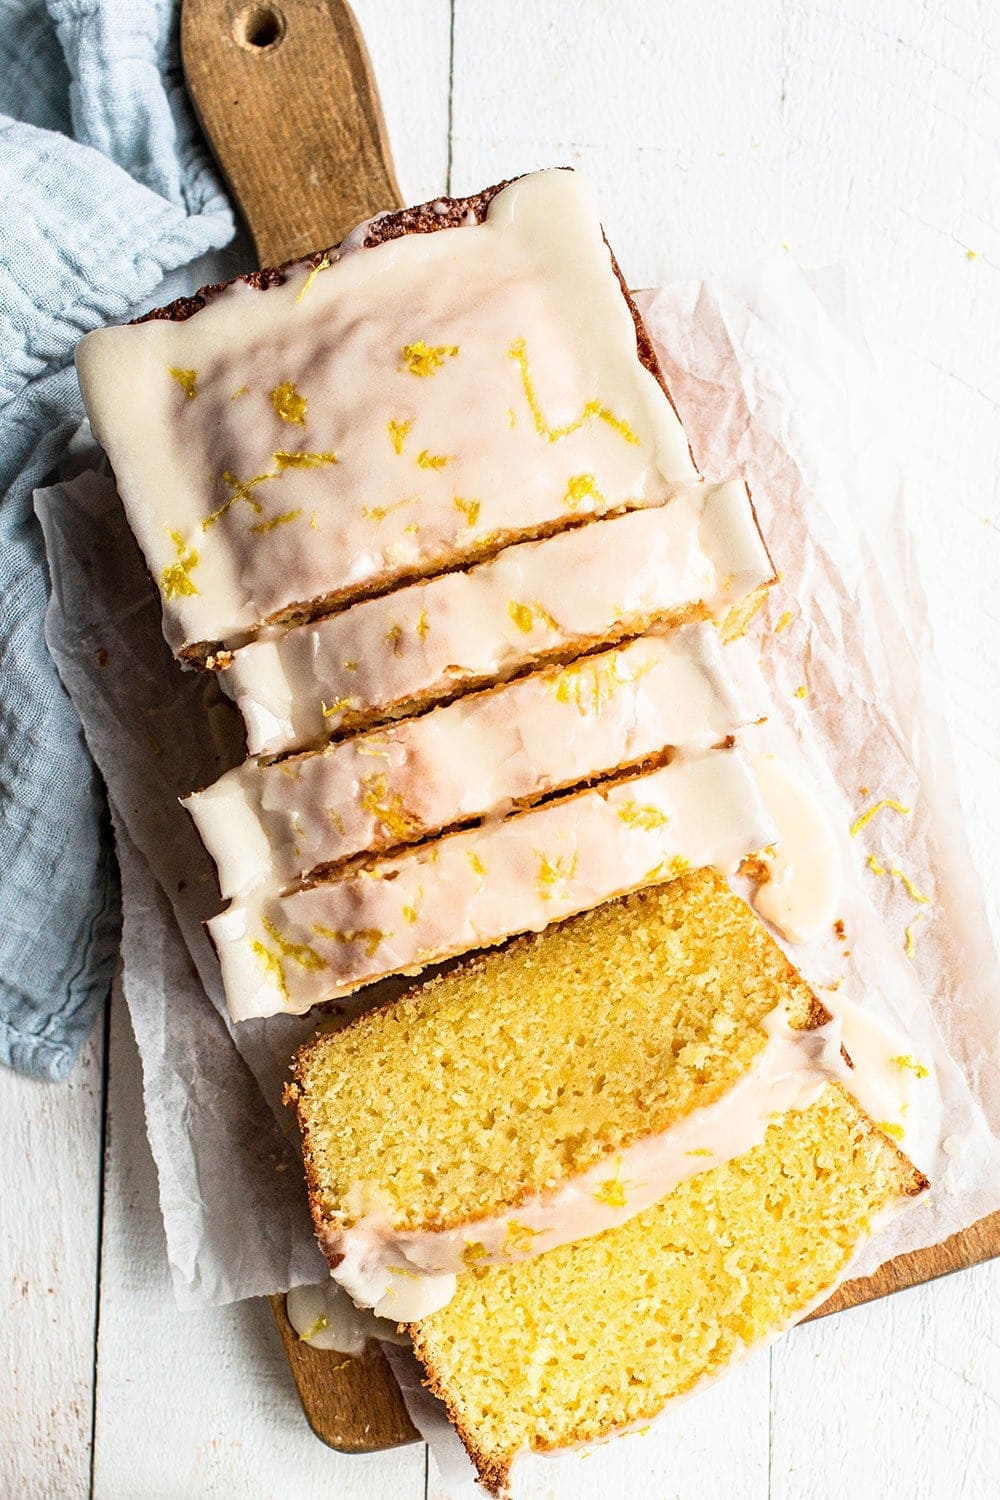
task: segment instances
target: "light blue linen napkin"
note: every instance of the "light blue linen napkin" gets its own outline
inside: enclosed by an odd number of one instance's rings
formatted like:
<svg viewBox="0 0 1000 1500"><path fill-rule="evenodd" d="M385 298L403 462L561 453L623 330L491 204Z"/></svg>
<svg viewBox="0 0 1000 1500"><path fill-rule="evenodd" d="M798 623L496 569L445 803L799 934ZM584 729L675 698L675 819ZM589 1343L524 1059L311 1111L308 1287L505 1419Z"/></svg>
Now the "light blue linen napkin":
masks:
<svg viewBox="0 0 1000 1500"><path fill-rule="evenodd" d="M83 412L72 364L74 344L85 332L108 321L121 321L154 292L166 273L231 240L234 220L182 90L175 0L0 0L0 1060L45 1079L65 1076L107 990L118 944L117 881L102 787L90 761L79 723L46 650L43 629L49 582L41 533L32 508L32 491L52 470Z"/></svg>

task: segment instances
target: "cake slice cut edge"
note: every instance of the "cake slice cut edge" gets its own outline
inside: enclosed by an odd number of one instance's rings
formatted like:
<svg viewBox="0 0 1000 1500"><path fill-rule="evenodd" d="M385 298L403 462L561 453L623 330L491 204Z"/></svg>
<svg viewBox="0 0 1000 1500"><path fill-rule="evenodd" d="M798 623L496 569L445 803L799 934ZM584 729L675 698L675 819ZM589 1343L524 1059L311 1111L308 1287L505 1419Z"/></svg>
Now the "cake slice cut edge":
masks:
<svg viewBox="0 0 1000 1500"><path fill-rule="evenodd" d="M422 711L549 662L565 662L657 628L675 627L699 620L720 620L770 587L776 577L746 484L734 479L722 485L691 487L666 504L593 521L539 541L522 542L477 565L419 582L320 619L291 627L219 657L220 684L243 716L250 755L275 756Z"/></svg>
<svg viewBox="0 0 1000 1500"><path fill-rule="evenodd" d="M640 769L665 760L668 751L717 746L753 718L725 667L716 629L698 625L656 634L463 697L443 707L273 762L248 761L183 801L216 864L223 898L239 898L262 884L287 888L307 877L326 876L357 855L382 854L477 821L540 802L548 796L629 768Z"/></svg>
<svg viewBox="0 0 1000 1500"><path fill-rule="evenodd" d="M315 1228L333 1274L358 1304L405 1322L445 1304L459 1276L472 1268L526 1258L622 1224L660 1199L682 1180L759 1144L772 1117L816 1097L830 1078L849 1079L838 1026L760 922L717 872L705 869L599 907L466 963L299 1050L287 1099L297 1107Z"/></svg>
<svg viewBox="0 0 1000 1500"><path fill-rule="evenodd" d="M877 1229L926 1190L928 1181L876 1127L838 1083L831 1083L808 1109L789 1111L772 1124L762 1144L737 1159L688 1179L656 1205L619 1228L511 1265L475 1270L462 1277L448 1306L409 1327L429 1388L442 1400L484 1486L495 1495L506 1494L517 1454L553 1452L598 1441L650 1422L672 1401L691 1394L813 1311L848 1274L857 1252Z"/></svg>
<svg viewBox="0 0 1000 1500"><path fill-rule="evenodd" d="M681 756L663 768L602 783L591 790L569 793L496 822L445 836L283 896L276 890L252 893L206 923L220 960L228 1006L234 1020L285 1012L301 1014L322 1001L339 998L387 975L417 972L453 956L494 945L520 932L536 930L625 893L709 864L732 873L746 855L771 843L776 835L750 768L736 748Z"/></svg>

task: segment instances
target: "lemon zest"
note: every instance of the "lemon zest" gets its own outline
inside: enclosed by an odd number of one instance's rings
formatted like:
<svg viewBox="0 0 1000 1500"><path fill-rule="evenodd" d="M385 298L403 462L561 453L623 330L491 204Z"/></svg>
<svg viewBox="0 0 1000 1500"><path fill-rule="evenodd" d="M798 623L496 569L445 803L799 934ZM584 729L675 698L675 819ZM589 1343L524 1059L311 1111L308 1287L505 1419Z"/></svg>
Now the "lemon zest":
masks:
<svg viewBox="0 0 1000 1500"><path fill-rule="evenodd" d="M627 422L598 400L591 400L585 404L578 418L560 427L553 427L547 422L540 405L529 366L525 340L521 338L512 342L507 355L519 365L525 397L537 432L549 442L553 443L578 430L594 419L602 420L632 445L639 445L640 440Z"/></svg>
<svg viewBox="0 0 1000 1500"><path fill-rule="evenodd" d="M889 1061L902 1070L912 1071L918 1079L926 1079L929 1075L929 1069L911 1054L907 1054L892 1057Z"/></svg>
<svg viewBox="0 0 1000 1500"><path fill-rule="evenodd" d="M850 834L853 838L871 821L880 810L888 808L904 816L910 814L911 808L892 798L886 798L880 800L860 815L850 828Z"/></svg>
<svg viewBox="0 0 1000 1500"><path fill-rule="evenodd" d="M535 628L536 622L544 625L554 631L559 631L560 627L552 615L537 603L527 604L512 599L508 604L507 613L517 627L527 635Z"/></svg>
<svg viewBox="0 0 1000 1500"><path fill-rule="evenodd" d="M186 369L174 367L168 367L168 373L181 387L187 399L194 399L199 393L197 389L197 372L192 369Z"/></svg>
<svg viewBox="0 0 1000 1500"><path fill-rule="evenodd" d="M465 518L468 527L474 527L478 520L481 508L481 502L475 499L467 500L457 496L453 496L453 505Z"/></svg>
<svg viewBox="0 0 1000 1500"><path fill-rule="evenodd" d="M307 944L299 944L287 939L267 916L263 916L261 920L263 928L275 944L282 956L290 959L307 971L316 972L328 967L326 963L316 951Z"/></svg>
<svg viewBox="0 0 1000 1500"><path fill-rule="evenodd" d="M289 993L283 965L279 956L259 940L252 940L250 949L261 962L265 970L271 977L285 1000L289 1001Z"/></svg>
<svg viewBox="0 0 1000 1500"><path fill-rule="evenodd" d="M651 804L639 805L634 799L630 799L617 810L617 817L629 827L639 828L644 831L650 831L663 826L668 822L668 817L661 809Z"/></svg>
<svg viewBox="0 0 1000 1500"><path fill-rule="evenodd" d="M890 870L890 874L901 881L910 897L919 904L929 904L930 898L919 891L909 875L899 868L894 866Z"/></svg>
<svg viewBox="0 0 1000 1500"><path fill-rule="evenodd" d="M381 943L393 935L374 928L343 931L335 930L321 924L313 923L313 930L317 935L333 942L347 945L363 941L366 946L366 957L373 957Z"/></svg>
<svg viewBox="0 0 1000 1500"><path fill-rule="evenodd" d="M161 573L160 586L165 598L171 600L181 597L191 597L199 595L199 591L190 575L193 569L198 566L200 560L199 551L187 544L182 532L169 529L168 534L175 548L176 558L174 562L166 566Z"/></svg>
<svg viewBox="0 0 1000 1500"><path fill-rule="evenodd" d="M452 345L429 346L421 340L403 347L401 352L405 367L411 375L425 378L436 374L441 368L447 358L455 358L459 353L459 347Z"/></svg>
<svg viewBox="0 0 1000 1500"><path fill-rule="evenodd" d="M912 958L915 950L915 930L918 925L925 917L927 913L921 913L909 923L905 930L904 952L908 958Z"/></svg>
<svg viewBox="0 0 1000 1500"><path fill-rule="evenodd" d="M325 253L319 262L311 267L296 297L296 303L301 303L311 288L318 275L323 271L330 268L331 262Z"/></svg>
<svg viewBox="0 0 1000 1500"><path fill-rule="evenodd" d="M569 509L574 510L587 498L591 498L600 503L605 503L605 497L598 487L593 474L586 473L573 476L568 480L567 487L563 502Z"/></svg>
<svg viewBox="0 0 1000 1500"><path fill-rule="evenodd" d="M279 473L289 469L313 469L323 466L335 464L339 461L335 452L317 452L280 450L271 455Z"/></svg>
<svg viewBox="0 0 1000 1500"><path fill-rule="evenodd" d="M396 455L402 455L406 439L413 425L413 419L398 421L391 419L387 422L387 431Z"/></svg>
<svg viewBox="0 0 1000 1500"><path fill-rule="evenodd" d="M282 420L297 425L306 426L307 399L300 394L293 382L285 381L273 388L268 395L276 415Z"/></svg>
<svg viewBox="0 0 1000 1500"><path fill-rule="evenodd" d="M298 1335L300 1342L307 1342L319 1332L329 1327L326 1313L321 1313L314 1322L304 1331Z"/></svg>
<svg viewBox="0 0 1000 1500"><path fill-rule="evenodd" d="M252 525L248 528L253 534L264 534L270 532L298 518L302 513L301 507L278 514L264 521Z"/></svg>

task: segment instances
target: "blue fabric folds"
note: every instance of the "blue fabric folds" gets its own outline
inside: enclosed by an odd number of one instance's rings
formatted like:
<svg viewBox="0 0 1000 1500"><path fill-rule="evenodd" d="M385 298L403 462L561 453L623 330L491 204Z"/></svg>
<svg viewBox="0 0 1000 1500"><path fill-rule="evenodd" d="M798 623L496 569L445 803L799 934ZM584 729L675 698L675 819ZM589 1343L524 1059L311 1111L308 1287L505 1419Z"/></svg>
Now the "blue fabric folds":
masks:
<svg viewBox="0 0 1000 1500"><path fill-rule="evenodd" d="M46 650L43 629L49 582L41 533L32 508L32 492L51 472L84 413L71 361L76 340L95 326L124 319L157 289L165 274L230 241L234 219L183 93L174 0L0 0L0 1060L42 1078L64 1077L107 990L118 944L118 887L102 787L88 756L80 725Z"/></svg>

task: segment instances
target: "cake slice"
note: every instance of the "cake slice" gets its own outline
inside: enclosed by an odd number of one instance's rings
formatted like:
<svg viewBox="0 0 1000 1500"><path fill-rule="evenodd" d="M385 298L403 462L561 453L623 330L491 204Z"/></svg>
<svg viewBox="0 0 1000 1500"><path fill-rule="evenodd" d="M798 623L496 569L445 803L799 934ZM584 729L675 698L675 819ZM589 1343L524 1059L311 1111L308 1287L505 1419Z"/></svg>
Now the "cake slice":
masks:
<svg viewBox="0 0 1000 1500"><path fill-rule="evenodd" d="M702 870L611 903L467 963L299 1050L288 1097L297 1104L314 1223L333 1275L358 1303L403 1322L427 1314L454 1294L457 1275L473 1267L522 1259L619 1225L661 1199L684 1179L760 1143L775 1112L809 1103L831 1078L849 1078L838 1027L752 912L716 871Z"/></svg>
<svg viewBox="0 0 1000 1500"><path fill-rule="evenodd" d="M254 634L264 622L302 618L595 515L660 502L699 477L648 339L603 236L594 194L576 172L553 169L475 194L381 216L357 229L342 246L181 299L134 325L92 332L77 347L77 368L90 421L112 464L126 513L162 596L166 636L180 655L198 660Z"/></svg>
<svg viewBox="0 0 1000 1500"><path fill-rule="evenodd" d="M848 1273L854 1254L876 1227L927 1188L926 1180L835 1083L807 1109L790 1111L771 1125L762 1143L736 1159L690 1178L655 1205L620 1227L512 1265L475 1269L460 1278L449 1305L410 1326L415 1349L432 1389L444 1403L487 1489L503 1494L518 1452L542 1452L597 1440L653 1419L672 1399L689 1394L814 1309Z"/></svg>
<svg viewBox="0 0 1000 1500"><path fill-rule="evenodd" d="M723 616L775 577L744 483L692 489L662 506L586 525L537 542L510 547L489 562L407 587L219 656L220 683L244 716L249 754L274 755L393 718L404 717L549 660L564 660L655 627Z"/></svg>
<svg viewBox="0 0 1000 1500"><path fill-rule="evenodd" d="M263 884L286 886L308 874L324 874L349 857L418 842L431 834L536 802L547 794L664 756L667 747L710 748L750 719L726 671L716 629L698 624L667 635L654 635L469 696L430 713L273 763L248 761L184 802L217 866L223 897L238 897Z"/></svg>
<svg viewBox="0 0 1000 1500"><path fill-rule="evenodd" d="M267 888L252 892L207 923L219 956L228 1004L234 1020L283 1012L299 1013L390 974L415 973L431 964L533 930L630 891L707 864L732 872L746 855L771 843L775 834L749 767L735 749L681 757L666 767L562 796L497 822L449 835L286 894Z"/></svg>

